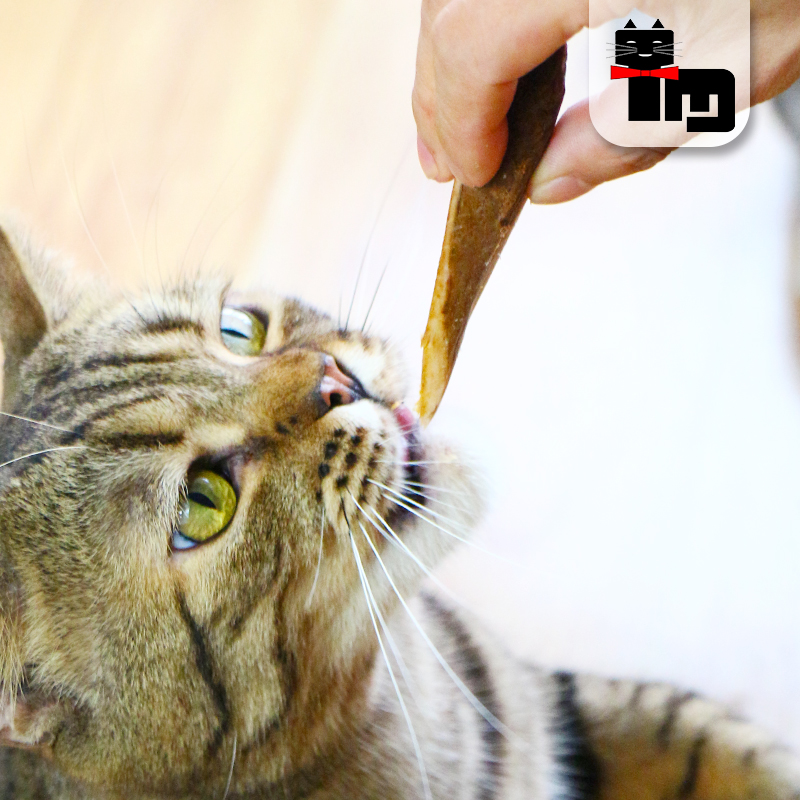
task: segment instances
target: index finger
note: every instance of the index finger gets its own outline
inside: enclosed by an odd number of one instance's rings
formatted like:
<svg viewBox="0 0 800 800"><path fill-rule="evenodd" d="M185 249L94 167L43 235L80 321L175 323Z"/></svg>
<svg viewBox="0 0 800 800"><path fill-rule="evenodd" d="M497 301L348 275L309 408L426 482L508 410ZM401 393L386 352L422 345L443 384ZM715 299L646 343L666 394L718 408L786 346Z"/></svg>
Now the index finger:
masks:
<svg viewBox="0 0 800 800"><path fill-rule="evenodd" d="M528 0L453 0L440 10L433 23L430 40L435 81L435 106L434 115L437 141L425 144L442 150L433 154L446 163L456 178L468 185L483 185L494 175L502 159L507 139L506 114L513 98L517 80L543 61L588 23L588 3L584 0L545 0L539 3Z"/></svg>

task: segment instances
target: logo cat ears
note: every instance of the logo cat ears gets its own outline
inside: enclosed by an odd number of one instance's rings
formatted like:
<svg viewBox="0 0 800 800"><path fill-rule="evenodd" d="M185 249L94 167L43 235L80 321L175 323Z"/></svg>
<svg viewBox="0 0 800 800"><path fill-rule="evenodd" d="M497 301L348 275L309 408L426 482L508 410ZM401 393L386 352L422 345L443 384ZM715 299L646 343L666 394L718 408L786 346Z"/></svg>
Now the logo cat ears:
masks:
<svg viewBox="0 0 800 800"><path fill-rule="evenodd" d="M636 29L636 26L630 18L624 27L627 29L632 28ZM651 28L664 28L663 24L662 24L658 18L655 22Z"/></svg>

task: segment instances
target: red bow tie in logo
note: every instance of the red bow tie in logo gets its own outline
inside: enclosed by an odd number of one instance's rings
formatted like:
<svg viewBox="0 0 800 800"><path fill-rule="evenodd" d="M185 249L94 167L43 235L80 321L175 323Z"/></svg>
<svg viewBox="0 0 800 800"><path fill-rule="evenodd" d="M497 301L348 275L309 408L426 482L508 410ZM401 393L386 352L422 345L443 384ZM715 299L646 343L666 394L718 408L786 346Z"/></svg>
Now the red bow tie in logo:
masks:
<svg viewBox="0 0 800 800"><path fill-rule="evenodd" d="M611 80L617 79L637 77L651 77L664 78L672 80L679 80L679 67L675 66L666 68L651 70L641 70L611 65Z"/></svg>

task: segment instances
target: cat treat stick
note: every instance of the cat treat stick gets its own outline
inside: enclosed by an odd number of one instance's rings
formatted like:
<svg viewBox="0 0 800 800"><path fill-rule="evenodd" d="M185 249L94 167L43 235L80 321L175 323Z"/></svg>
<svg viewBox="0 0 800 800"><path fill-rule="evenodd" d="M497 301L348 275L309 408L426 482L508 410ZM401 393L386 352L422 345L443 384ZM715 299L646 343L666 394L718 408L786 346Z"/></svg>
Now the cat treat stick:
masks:
<svg viewBox="0 0 800 800"><path fill-rule="evenodd" d="M498 173L482 188L469 188L455 181L450 203L443 245L427 326L422 340L423 362L419 412L423 424L429 423L438 407L449 381L469 318L510 234L527 197L528 186L551 138L563 97L566 48L562 48L519 81L515 97L508 114L509 137L507 149Z"/></svg>

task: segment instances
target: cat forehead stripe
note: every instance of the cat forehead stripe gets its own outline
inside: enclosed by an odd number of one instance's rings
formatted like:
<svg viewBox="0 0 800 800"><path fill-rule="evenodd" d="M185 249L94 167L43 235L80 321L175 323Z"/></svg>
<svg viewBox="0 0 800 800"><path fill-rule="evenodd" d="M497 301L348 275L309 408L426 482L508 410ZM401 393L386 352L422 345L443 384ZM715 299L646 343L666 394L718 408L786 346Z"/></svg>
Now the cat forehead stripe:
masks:
<svg viewBox="0 0 800 800"><path fill-rule="evenodd" d="M145 334L161 334L173 332L188 332L193 333L200 337L204 337L205 331L201 323L196 320L183 316L177 316L175 317L165 317L146 322L144 329Z"/></svg>

